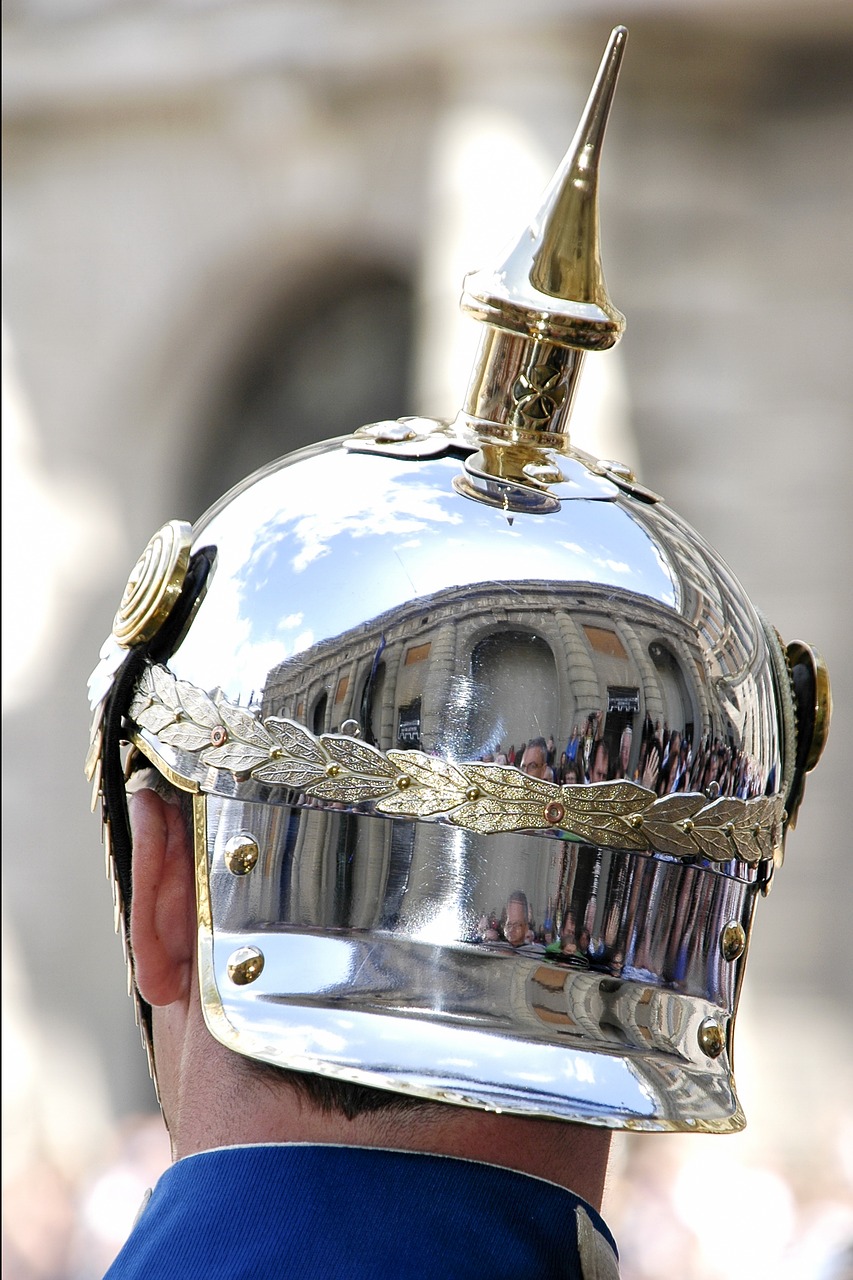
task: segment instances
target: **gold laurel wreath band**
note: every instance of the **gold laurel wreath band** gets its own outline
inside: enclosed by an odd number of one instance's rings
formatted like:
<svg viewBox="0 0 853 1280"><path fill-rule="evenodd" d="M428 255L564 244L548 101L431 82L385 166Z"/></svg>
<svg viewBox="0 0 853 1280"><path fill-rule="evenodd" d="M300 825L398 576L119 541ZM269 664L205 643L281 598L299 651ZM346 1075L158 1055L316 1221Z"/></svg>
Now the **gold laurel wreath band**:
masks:
<svg viewBox="0 0 853 1280"><path fill-rule="evenodd" d="M440 818L481 835L541 829L557 831L600 846L637 851L654 850L684 858L702 857L719 862L741 859L749 864L774 857L781 845L784 816L782 796L710 799L700 792L661 796L631 781L560 785L530 777L514 767L487 763L456 763L415 750L380 750L345 735L315 734L289 718L260 717L223 699L216 702L189 682L177 680L164 666L152 665L144 672L129 710L130 719L162 743L196 757L202 768L185 782L199 782L209 768L228 771L239 781L250 778L328 801L352 804L370 803L378 813L405 818Z"/></svg>

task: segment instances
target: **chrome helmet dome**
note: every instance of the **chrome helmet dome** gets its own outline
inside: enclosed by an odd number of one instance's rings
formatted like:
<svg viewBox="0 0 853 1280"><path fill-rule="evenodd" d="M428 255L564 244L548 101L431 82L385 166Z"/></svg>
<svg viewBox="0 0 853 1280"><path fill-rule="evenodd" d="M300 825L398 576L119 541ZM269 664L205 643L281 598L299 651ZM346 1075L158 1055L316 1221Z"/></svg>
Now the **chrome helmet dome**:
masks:
<svg viewBox="0 0 853 1280"><path fill-rule="evenodd" d="M89 771L102 798L120 905L133 887L119 744L130 744L181 789L193 793L202 1003L211 1033L230 1048L265 1062L441 1101L624 1128L734 1130L744 1123L732 1076L732 1027L757 897L767 889L828 726L829 695L823 663L807 645L782 645L716 552L625 468L573 450L566 429L583 354L617 342L625 323L608 299L598 255L597 175L600 147L627 33L614 31L578 132L538 214L498 269L467 277L463 305L486 325L466 404L453 424L414 417L375 424L276 461L237 486L192 528L174 521L157 534L135 568L91 686L95 718Z"/></svg>

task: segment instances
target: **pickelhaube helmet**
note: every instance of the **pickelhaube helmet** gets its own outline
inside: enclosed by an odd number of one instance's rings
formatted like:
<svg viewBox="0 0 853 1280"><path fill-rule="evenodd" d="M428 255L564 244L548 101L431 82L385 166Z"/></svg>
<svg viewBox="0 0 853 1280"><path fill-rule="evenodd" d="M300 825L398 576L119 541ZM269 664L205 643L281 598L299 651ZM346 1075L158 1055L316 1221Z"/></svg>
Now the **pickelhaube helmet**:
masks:
<svg viewBox="0 0 853 1280"><path fill-rule="evenodd" d="M599 260L597 191L600 150L627 33L614 30L576 136L534 219L496 269L467 276L461 305L485 326L466 401L453 423L414 417L372 424L272 462L224 496L193 528L176 520L158 531L134 569L90 688L95 716L88 770L100 798L120 911L132 893L132 852L125 801L127 758L145 758L192 798L198 899L200 991L209 1031L230 1048L264 1062L434 1100L624 1128L732 1131L744 1123L732 1076L732 1028L756 901L768 888L829 725L829 689L822 661L806 644L783 645L717 554L626 467L573 449L566 429L584 356L618 342L625 320L610 302Z"/></svg>

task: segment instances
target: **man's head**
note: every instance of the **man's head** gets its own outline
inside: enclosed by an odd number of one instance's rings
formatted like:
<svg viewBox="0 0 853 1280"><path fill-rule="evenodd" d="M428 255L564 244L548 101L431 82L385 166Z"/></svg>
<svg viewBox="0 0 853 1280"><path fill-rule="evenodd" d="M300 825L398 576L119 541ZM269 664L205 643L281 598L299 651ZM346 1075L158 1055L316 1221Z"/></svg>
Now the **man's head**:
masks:
<svg viewBox="0 0 853 1280"><path fill-rule="evenodd" d="M677 516L611 464L584 462L564 436L582 351L612 346L624 322L598 284L595 194L597 155L623 37L617 33L561 178L504 266L467 278L463 305L486 326L467 401L454 427L421 418L374 424L274 462L230 492L192 528L174 521L155 534L133 571L91 686L95 722L88 770L102 798L114 869L129 918L137 987L152 1015L164 1088L180 1114L189 1061L202 1076L221 1053L352 1086L491 1111L637 1129L736 1129L742 1120L728 1064L732 1021L755 903L780 862L784 831L825 739L829 695L821 662L807 646L781 647L724 564ZM513 724L581 724L588 706L611 707L615 648L644 718L671 709L674 672L690 732L728 746L715 788L669 796L609 775L603 736L592 753L592 788L559 786L552 778L542 737L528 743L519 769L479 758ZM478 920L498 901L507 900L507 930L573 910L578 921L618 920L621 933L649 924L641 986L591 945L590 974L565 971L560 958L479 948ZM191 801L193 822L155 790L136 797L126 826L122 743L141 753ZM677 989L670 980L681 901L701 902ZM574 231L561 218L588 198L579 220L590 258L578 276ZM607 981L607 1026L588 1015ZM608 710L587 717L590 734L606 735ZM733 619L722 636L704 615ZM201 1029L220 1046L205 1058ZM662 911L666 929L642 917Z"/></svg>
<svg viewBox="0 0 853 1280"><path fill-rule="evenodd" d="M609 758L609 749L604 739L598 739L594 746L590 768L589 782L593 783L606 781L609 776L610 765Z"/></svg>
<svg viewBox="0 0 853 1280"><path fill-rule="evenodd" d="M507 902L503 933L506 941L515 947L521 946L526 942L529 929L529 907L527 897L522 891L518 890L511 894Z"/></svg>
<svg viewBox="0 0 853 1280"><path fill-rule="evenodd" d="M547 748L545 740L538 736L530 741L524 751L521 764L522 771L530 776L542 779L550 779L551 772L547 764Z"/></svg>

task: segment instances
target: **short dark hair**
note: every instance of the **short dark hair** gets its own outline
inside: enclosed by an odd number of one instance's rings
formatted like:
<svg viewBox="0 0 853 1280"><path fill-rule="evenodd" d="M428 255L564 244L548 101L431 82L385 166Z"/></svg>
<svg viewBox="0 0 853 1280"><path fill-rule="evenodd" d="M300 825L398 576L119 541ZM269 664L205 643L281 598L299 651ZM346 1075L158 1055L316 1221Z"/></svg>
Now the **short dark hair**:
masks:
<svg viewBox="0 0 853 1280"><path fill-rule="evenodd" d="M526 894L521 890L516 890L511 893L507 900L507 907L512 903L519 903L523 908L526 915L529 910L528 900Z"/></svg>
<svg viewBox="0 0 853 1280"><path fill-rule="evenodd" d="M348 1121L367 1114L422 1111L436 1107L445 1108L447 1104L335 1078L301 1072L237 1055L255 1078L266 1078L272 1084L286 1084L304 1100L326 1115L343 1115Z"/></svg>

